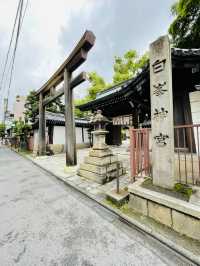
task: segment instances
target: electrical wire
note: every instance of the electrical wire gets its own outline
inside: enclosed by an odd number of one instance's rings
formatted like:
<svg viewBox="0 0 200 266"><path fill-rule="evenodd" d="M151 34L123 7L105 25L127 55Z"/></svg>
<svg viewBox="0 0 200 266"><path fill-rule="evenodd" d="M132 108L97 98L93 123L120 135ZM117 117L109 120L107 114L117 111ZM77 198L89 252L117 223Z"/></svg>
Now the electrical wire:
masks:
<svg viewBox="0 0 200 266"><path fill-rule="evenodd" d="M10 72L10 75L8 88L7 95L7 107L8 105L11 85L13 76L15 59L16 55L17 46L18 46L19 37L21 29L24 19L28 5L29 0L26 1L26 5L23 12L23 6L24 2L23 0L19 0L17 11L15 18L14 24L10 41L9 48L7 54L3 72L3 74L1 82L0 91L1 91L3 83L3 81L6 71L6 69L8 62L10 51L12 45L15 29L17 23L17 29L13 52L9 67L8 68L8 76ZM6 79L7 81L7 78Z"/></svg>
<svg viewBox="0 0 200 266"><path fill-rule="evenodd" d="M13 40L15 29L17 21L18 16L21 3L22 0L19 0L19 1L16 14L15 17L14 23L11 36L8 49L6 56L5 64L4 64L2 76L0 84L0 92L2 88L2 87L5 74L8 61L11 48L11 47Z"/></svg>
<svg viewBox="0 0 200 266"><path fill-rule="evenodd" d="M21 1L20 10L18 24L17 30L15 43L14 50L12 58L12 62L10 76L8 90L7 94L7 98L9 98L11 84L13 75L14 65L16 53L19 37L20 32L22 23L22 16L23 4L23 0Z"/></svg>
<svg viewBox="0 0 200 266"><path fill-rule="evenodd" d="M13 72L12 69L13 67L12 66L15 59L15 53L13 53L12 58L10 62L10 64L8 68L8 73L10 72L11 74L10 76L12 80L12 74L11 72ZM20 30L21 30L21 29L24 19L28 5L29 0L27 0L26 3L26 4L23 15L20 26ZM8 79L8 75L5 81L6 84L8 80ZM9 82L9 86L10 88L10 83L12 82ZM19 34L20 32L19 30ZM18 37L19 39L19 36Z"/></svg>

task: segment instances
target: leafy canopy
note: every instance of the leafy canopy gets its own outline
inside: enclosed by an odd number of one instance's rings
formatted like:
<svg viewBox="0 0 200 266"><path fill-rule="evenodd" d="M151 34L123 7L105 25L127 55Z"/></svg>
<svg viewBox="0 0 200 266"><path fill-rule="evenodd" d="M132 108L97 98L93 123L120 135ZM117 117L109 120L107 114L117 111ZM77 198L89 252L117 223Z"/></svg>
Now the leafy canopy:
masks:
<svg viewBox="0 0 200 266"><path fill-rule="evenodd" d="M148 55L145 53L143 56L139 57L139 56L136 51L137 50L128 50L123 56L123 57L116 56L114 62L113 68L114 72L113 79L113 83L116 84L131 78L135 76L142 68L147 63L148 59Z"/></svg>
<svg viewBox="0 0 200 266"><path fill-rule="evenodd" d="M175 47L186 48L199 48L200 46L200 0L179 0L171 7L171 11L175 18L169 28L169 32L172 38L172 41Z"/></svg>
<svg viewBox="0 0 200 266"><path fill-rule="evenodd" d="M0 136L2 139L5 135L5 130L6 128L4 123L0 123Z"/></svg>
<svg viewBox="0 0 200 266"><path fill-rule="evenodd" d="M95 72L92 72L88 74L90 83L91 85L88 89L88 95L87 97L91 100L97 99L96 98L97 93L98 93L106 88L106 84L103 78L100 76Z"/></svg>
<svg viewBox="0 0 200 266"><path fill-rule="evenodd" d="M25 110L24 115L25 113L25 119L26 121L30 121L32 123L34 122L36 117L38 113L39 102L39 98L36 95L34 90L33 90L28 94L25 105ZM62 103L60 98L57 98L54 102L50 103L46 108L46 110L52 112L56 113L56 112L60 113L64 113L64 106Z"/></svg>
<svg viewBox="0 0 200 266"><path fill-rule="evenodd" d="M31 128L31 126L20 119L21 120L15 121L13 123L12 129L14 134L18 136L22 135L26 136Z"/></svg>
<svg viewBox="0 0 200 266"><path fill-rule="evenodd" d="M81 105L95 99L98 93L106 88L107 88L107 84L105 83L104 79L95 72L92 72L88 73L88 76L90 84L89 88L87 90L87 94L84 98L80 99L75 99L74 103L75 105L76 106ZM89 112L83 112L81 111L77 108L75 108L75 116L78 117L82 118L88 116L89 114Z"/></svg>
<svg viewBox="0 0 200 266"><path fill-rule="evenodd" d="M35 94L35 92L33 89L28 95L26 99L25 108L25 113L24 111L25 116L25 120L28 121L32 122L32 123L34 122L36 117L38 113L37 109L39 105L39 102Z"/></svg>
<svg viewBox="0 0 200 266"><path fill-rule="evenodd" d="M95 72L92 72L88 73L89 80L90 84L89 88L87 90L87 94L84 98L80 99L76 99L74 102L76 107L77 106L86 103L95 99L96 99L98 93L116 84L131 78L135 76L144 66L147 63L148 59L148 54L145 54L142 56L140 58L135 50L128 50L123 56L123 57L116 56L114 60L113 70L114 70L113 80L113 84L107 84L103 78ZM90 112L83 112L81 111L77 108L75 108L75 116L78 117L83 117L87 116Z"/></svg>

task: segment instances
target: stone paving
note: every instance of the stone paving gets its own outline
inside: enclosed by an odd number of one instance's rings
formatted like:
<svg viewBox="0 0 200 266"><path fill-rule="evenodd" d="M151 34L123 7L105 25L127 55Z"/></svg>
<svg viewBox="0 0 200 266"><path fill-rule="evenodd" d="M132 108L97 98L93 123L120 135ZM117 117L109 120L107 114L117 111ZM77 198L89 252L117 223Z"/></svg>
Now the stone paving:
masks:
<svg viewBox="0 0 200 266"><path fill-rule="evenodd" d="M79 166L83 161L85 156L87 156L89 152L89 148L85 149L81 149L77 151L77 158L78 162L77 166L71 167L65 167L65 154L59 154L51 156L43 156L34 158L30 156L29 157L33 162L55 175L64 181L79 189L90 196L94 197L99 200L105 198L105 193L112 190L116 188L116 179L115 179L108 183L101 185L91 180L81 177L77 175L77 171ZM129 160L128 143L124 142L122 146L111 146L113 153L118 156L118 159L122 161L123 165L127 171L127 173L119 178L120 182L120 188L126 188L130 182L130 165Z"/></svg>

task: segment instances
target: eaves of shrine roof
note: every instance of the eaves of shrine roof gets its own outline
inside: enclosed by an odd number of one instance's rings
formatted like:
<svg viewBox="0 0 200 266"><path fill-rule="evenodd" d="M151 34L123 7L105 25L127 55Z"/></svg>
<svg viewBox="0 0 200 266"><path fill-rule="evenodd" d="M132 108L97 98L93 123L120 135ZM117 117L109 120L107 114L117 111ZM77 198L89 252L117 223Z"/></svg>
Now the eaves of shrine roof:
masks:
<svg viewBox="0 0 200 266"><path fill-rule="evenodd" d="M45 116L46 124L48 125L61 126L65 126L65 118L64 114L60 113L55 113L47 111L45 112ZM89 120L81 118L75 118L75 126L80 127L89 127L90 122L89 121ZM33 128L38 128L38 117L37 115L36 121L33 125Z"/></svg>
<svg viewBox="0 0 200 266"><path fill-rule="evenodd" d="M88 110L97 104L99 104L105 101L108 101L114 97L121 97L125 96L128 91L132 88L136 86L146 79L147 78L148 78L149 67L150 66L146 65L141 72L136 76L132 78L122 82L112 87L101 92L97 95L96 99L87 103L77 106L75 106L81 110Z"/></svg>
<svg viewBox="0 0 200 266"><path fill-rule="evenodd" d="M103 91L98 94L97 95L96 99L87 103L77 106L76 107L83 111L89 110L94 108L104 102L113 99L113 98L126 97L126 96L131 89L132 93L134 88L137 90L141 85L143 83L149 80L149 64L147 64L142 70L142 71L132 78L122 82ZM181 63L184 68L184 66L183 62L188 63L186 62L191 62L198 63L200 66L200 49L187 49L173 48L171 49L172 57L172 61L173 67L177 67L175 66Z"/></svg>

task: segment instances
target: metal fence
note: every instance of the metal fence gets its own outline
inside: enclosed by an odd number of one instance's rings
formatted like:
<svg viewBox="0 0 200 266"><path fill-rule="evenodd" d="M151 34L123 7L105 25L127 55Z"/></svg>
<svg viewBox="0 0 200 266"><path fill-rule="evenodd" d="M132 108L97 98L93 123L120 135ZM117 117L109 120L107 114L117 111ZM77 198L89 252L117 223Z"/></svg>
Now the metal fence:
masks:
<svg viewBox="0 0 200 266"><path fill-rule="evenodd" d="M144 176L142 175L150 176L151 174L150 154L149 143L150 138L149 135L150 130L149 128L145 128L139 129L130 128L130 159L131 173L131 177L134 181L136 176Z"/></svg>
<svg viewBox="0 0 200 266"><path fill-rule="evenodd" d="M175 163L176 176L179 182L187 184L200 185L200 124L196 124L198 125L187 125L175 126L174 130L175 144L175 159L176 165Z"/></svg>
<svg viewBox="0 0 200 266"><path fill-rule="evenodd" d="M174 155L175 165L175 177L177 182L185 184L200 185L200 124L196 125L183 125L174 127L174 135L175 151ZM152 176L151 171L151 154L152 149L151 144L151 129L149 128L136 129L130 128L130 156L131 176L134 181L135 177L144 176Z"/></svg>

